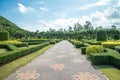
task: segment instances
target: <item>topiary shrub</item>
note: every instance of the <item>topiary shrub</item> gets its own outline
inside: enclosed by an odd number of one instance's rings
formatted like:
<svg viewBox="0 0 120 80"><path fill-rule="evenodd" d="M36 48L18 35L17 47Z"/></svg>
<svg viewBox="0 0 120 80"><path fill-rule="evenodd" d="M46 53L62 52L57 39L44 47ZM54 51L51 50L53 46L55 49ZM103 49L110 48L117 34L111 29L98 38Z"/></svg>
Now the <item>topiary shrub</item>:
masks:
<svg viewBox="0 0 120 80"><path fill-rule="evenodd" d="M82 54L86 54L86 47L81 47L81 52Z"/></svg>
<svg viewBox="0 0 120 80"><path fill-rule="evenodd" d="M119 46L120 44L120 42L114 42L116 41L112 42L103 42L101 43L103 47L104 45L105 48L109 48L114 49L116 47L114 46Z"/></svg>
<svg viewBox="0 0 120 80"><path fill-rule="evenodd" d="M100 53L104 52L104 47L100 45L91 45L86 48L86 52L89 56L90 53Z"/></svg>
<svg viewBox="0 0 120 80"><path fill-rule="evenodd" d="M119 34L115 34L117 35L114 35L114 40L119 40Z"/></svg>
<svg viewBox="0 0 120 80"><path fill-rule="evenodd" d="M106 41L107 39L107 32L104 30L98 30L96 34L96 37L97 41Z"/></svg>
<svg viewBox="0 0 120 80"><path fill-rule="evenodd" d="M0 41L9 40L9 33L6 31L0 31Z"/></svg>
<svg viewBox="0 0 120 80"><path fill-rule="evenodd" d="M80 35L76 38L79 40L83 39L83 37L84 36Z"/></svg>

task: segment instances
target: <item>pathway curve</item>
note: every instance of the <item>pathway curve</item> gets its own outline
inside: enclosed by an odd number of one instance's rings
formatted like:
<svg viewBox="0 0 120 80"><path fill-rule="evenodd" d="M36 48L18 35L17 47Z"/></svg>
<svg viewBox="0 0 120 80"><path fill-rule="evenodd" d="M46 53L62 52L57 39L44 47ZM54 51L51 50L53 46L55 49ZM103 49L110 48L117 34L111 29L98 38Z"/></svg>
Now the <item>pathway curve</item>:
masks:
<svg viewBox="0 0 120 80"><path fill-rule="evenodd" d="M92 66L88 60L82 55L80 53L71 43L65 40L56 44L51 48L48 50L42 55L38 57L31 62L25 66L19 69L14 73L7 78L6 80L107 80L99 71L92 67Z"/></svg>

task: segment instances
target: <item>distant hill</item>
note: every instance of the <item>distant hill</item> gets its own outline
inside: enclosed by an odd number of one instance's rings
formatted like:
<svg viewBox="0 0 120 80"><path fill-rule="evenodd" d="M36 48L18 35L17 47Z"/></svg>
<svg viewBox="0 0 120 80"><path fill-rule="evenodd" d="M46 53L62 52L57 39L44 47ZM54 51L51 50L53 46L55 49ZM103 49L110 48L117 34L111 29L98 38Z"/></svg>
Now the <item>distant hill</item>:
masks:
<svg viewBox="0 0 120 80"><path fill-rule="evenodd" d="M25 34L29 33L29 31L22 29L15 24L5 18L1 16L0 17L0 31L8 31L9 32L11 36L15 36L13 35L17 32L25 33Z"/></svg>

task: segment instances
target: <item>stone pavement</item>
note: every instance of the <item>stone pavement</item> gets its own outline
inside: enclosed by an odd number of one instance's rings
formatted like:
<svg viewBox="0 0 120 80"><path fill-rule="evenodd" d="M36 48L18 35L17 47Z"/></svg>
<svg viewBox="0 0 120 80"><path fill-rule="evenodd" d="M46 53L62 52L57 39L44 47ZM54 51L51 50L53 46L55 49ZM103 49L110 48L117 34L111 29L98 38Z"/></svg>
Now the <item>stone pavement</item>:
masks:
<svg viewBox="0 0 120 80"><path fill-rule="evenodd" d="M31 62L25 66L19 69L14 73L7 78L6 80L107 80L99 71L94 68L93 67L89 61L82 55L80 53L72 44L65 40L56 44L51 48L48 50L42 55L38 57Z"/></svg>

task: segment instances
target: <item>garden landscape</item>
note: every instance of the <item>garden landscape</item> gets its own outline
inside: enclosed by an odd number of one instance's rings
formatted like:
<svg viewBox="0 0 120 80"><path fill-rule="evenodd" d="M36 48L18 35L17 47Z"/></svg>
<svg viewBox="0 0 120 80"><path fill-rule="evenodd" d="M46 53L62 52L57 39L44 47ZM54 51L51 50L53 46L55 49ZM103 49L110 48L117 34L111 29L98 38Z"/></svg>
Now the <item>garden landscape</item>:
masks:
<svg viewBox="0 0 120 80"><path fill-rule="evenodd" d="M50 0L52 1L44 0L27 1L21 0L14 0L10 2L9 0L1 0L0 3L1 4L0 11L0 80L119 80L120 78L120 4L120 0L98 0L82 1L70 0L72 1L64 0L58 1ZM95 14L92 14L92 11L96 11ZM54 11L53 15L51 11ZM82 16L83 14L88 16ZM4 6L7 4L9 6ZM75 10L80 9L77 11Z"/></svg>

